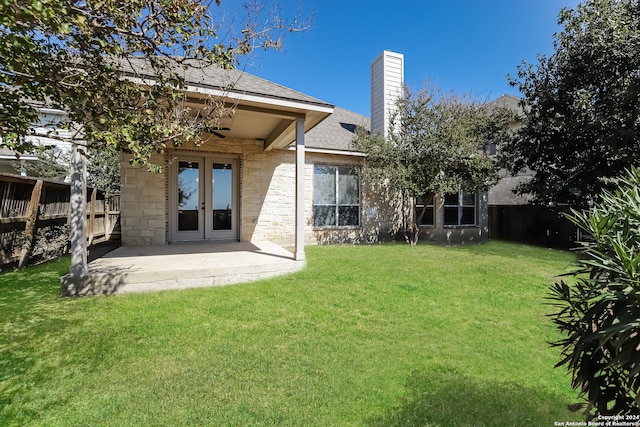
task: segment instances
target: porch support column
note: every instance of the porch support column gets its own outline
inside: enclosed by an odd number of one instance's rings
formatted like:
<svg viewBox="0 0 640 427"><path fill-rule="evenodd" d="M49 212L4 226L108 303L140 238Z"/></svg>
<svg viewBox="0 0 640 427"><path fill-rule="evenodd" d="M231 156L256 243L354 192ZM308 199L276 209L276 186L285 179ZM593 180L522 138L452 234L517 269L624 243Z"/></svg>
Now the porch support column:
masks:
<svg viewBox="0 0 640 427"><path fill-rule="evenodd" d="M62 278L62 295L66 296L83 294L84 288L88 283L86 217L87 213L86 192L86 170L85 157L83 153L86 148L85 144L74 140L71 154L70 169L71 169L70 178L71 183L70 192L69 222L70 234L70 242L71 262L69 274Z"/></svg>
<svg viewBox="0 0 640 427"><path fill-rule="evenodd" d="M303 117L296 120L296 187L295 210L295 251L294 256L295 260L301 261L305 260L304 242L305 216L304 190L305 176L305 164L304 125L305 121Z"/></svg>

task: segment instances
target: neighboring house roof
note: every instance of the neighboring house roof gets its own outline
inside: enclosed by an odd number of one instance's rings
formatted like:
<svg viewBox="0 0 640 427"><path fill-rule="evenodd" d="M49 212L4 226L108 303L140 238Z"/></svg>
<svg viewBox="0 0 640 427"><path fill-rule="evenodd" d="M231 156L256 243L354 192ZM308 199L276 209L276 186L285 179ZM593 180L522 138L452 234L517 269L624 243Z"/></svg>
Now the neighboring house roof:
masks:
<svg viewBox="0 0 640 427"><path fill-rule="evenodd" d="M18 158L18 154L15 151L5 147L0 147L0 158L3 159L12 159L14 160Z"/></svg>
<svg viewBox="0 0 640 427"><path fill-rule="evenodd" d="M306 134L305 139L305 146L309 148L353 152L352 142L356 134L356 128L361 127L368 131L370 127L370 121L368 117L339 107L334 107L334 113L321 122L313 129Z"/></svg>
<svg viewBox="0 0 640 427"><path fill-rule="evenodd" d="M527 183L532 177L532 173L526 173L516 176L511 176L506 172L502 171L502 177L494 186L490 188L488 195L488 205L501 205L505 206L522 205L528 205L531 201L531 197L527 195L522 195L514 193L514 190L518 185Z"/></svg>
<svg viewBox="0 0 640 427"><path fill-rule="evenodd" d="M505 94L488 103L490 105L494 105L498 107L504 107L520 115L523 111L523 108L521 104L523 100L522 98L509 94Z"/></svg>
<svg viewBox="0 0 640 427"><path fill-rule="evenodd" d="M13 150L6 147L0 147L0 159L16 161L17 160L35 160L39 158L35 155L27 153L28 154L21 154Z"/></svg>

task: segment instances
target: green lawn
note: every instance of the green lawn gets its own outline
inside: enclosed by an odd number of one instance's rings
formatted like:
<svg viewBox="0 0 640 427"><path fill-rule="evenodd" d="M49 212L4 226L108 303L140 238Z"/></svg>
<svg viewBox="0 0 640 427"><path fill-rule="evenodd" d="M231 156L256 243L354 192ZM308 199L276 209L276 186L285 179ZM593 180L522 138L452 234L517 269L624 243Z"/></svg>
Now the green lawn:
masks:
<svg viewBox="0 0 640 427"><path fill-rule="evenodd" d="M544 304L548 286L575 261L571 253L501 242L456 247L387 245L307 247L308 265L303 271L285 277L235 286L146 294L70 299L59 297L59 276L68 270L67 259L0 276L0 425L173 426L183 425L248 426L280 425L303 426L552 426L555 421L581 420L565 408L577 398L565 370L553 368L559 354L546 343L558 337L546 315L552 308Z"/></svg>

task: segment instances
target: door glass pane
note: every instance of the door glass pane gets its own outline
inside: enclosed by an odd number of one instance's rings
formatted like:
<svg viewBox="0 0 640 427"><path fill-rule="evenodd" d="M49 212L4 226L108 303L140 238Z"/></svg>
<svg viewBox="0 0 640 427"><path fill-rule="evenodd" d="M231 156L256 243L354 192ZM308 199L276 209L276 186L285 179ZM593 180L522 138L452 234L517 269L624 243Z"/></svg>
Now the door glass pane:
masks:
<svg viewBox="0 0 640 427"><path fill-rule="evenodd" d="M214 163L212 170L212 217L212 230L231 230L233 214L232 209L232 194L233 186L232 179L233 173L231 164L219 163Z"/></svg>
<svg viewBox="0 0 640 427"><path fill-rule="evenodd" d="M199 167L198 162L194 162L180 161L178 165L178 193L177 197L178 205L178 231L197 231L199 227Z"/></svg>

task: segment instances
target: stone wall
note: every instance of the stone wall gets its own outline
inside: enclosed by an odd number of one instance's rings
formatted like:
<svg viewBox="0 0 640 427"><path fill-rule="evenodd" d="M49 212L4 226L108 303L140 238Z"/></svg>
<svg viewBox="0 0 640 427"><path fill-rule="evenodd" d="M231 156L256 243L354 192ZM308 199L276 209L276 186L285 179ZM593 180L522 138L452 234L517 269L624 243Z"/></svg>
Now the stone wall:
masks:
<svg viewBox="0 0 640 427"><path fill-rule="evenodd" d="M252 150L243 154L241 172L241 240L269 241L284 246L294 246L295 220L295 151L276 150L271 152L257 151ZM305 181L305 200L308 199L308 186Z"/></svg>
<svg viewBox="0 0 640 427"><path fill-rule="evenodd" d="M121 240L123 245L162 245L166 243L165 234L167 221L166 208L166 201L165 178L164 174L154 174L149 172L143 167L134 167L129 164L129 156L121 155ZM165 160L164 156L156 155L152 157L151 162L163 164Z"/></svg>
<svg viewBox="0 0 640 427"><path fill-rule="evenodd" d="M240 167L239 222L239 240L244 241L268 241L287 247L294 246L295 230L295 150L275 150L266 152L255 141L225 140L212 141L199 147L186 147L153 157L152 161L170 167L179 154L194 156L231 156L237 159ZM361 184L361 223L359 227L317 228L313 227L313 186L314 164L341 165L358 165L362 158L352 156L307 152L305 168L305 242L309 244L372 243L390 240L399 236L402 240L402 217L399 209L401 202L398 196L380 187ZM168 173L154 174L148 172L143 168L133 167L128 164L128 157L122 157L122 215L121 219L122 241L124 245L162 245L169 241ZM486 194L482 194L480 206L480 225L476 227L445 228L442 223L444 215L441 197L436 200L437 222L434 227L422 227L421 241L438 241L454 243L486 239L488 230Z"/></svg>

